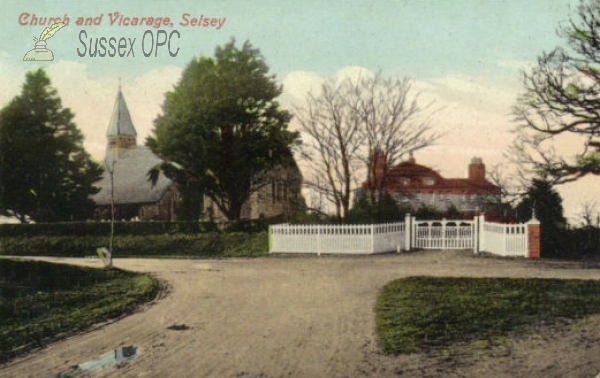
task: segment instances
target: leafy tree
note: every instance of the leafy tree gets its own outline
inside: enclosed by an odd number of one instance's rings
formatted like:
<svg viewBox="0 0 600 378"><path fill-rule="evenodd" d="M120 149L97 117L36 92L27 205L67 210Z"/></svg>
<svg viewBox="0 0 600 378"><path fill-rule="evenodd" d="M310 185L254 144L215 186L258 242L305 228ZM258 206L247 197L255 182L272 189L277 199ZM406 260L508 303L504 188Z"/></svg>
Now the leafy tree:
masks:
<svg viewBox="0 0 600 378"><path fill-rule="evenodd" d="M2 214L15 216L23 223L31 219L37 222L80 220L90 218L94 205L89 196L99 191L92 184L100 179L102 172L101 166L93 161L83 147L83 135L72 121L74 114L67 108L62 108L61 101L44 70L40 69L34 72L27 73L21 94L16 97L0 111L0 210Z"/></svg>
<svg viewBox="0 0 600 378"><path fill-rule="evenodd" d="M518 120L521 124L518 130L518 137L513 147L513 153L517 161L539 175L558 183L570 182L588 174L600 175L600 8L598 0L587 0L581 2L576 16L564 27L559 30L559 35L563 37L567 47L558 47L549 53L544 53L540 56L536 67L524 74L525 91L518 101L515 111ZM556 149L566 137L569 141L577 137L581 147L573 157L565 157L565 152Z"/></svg>
<svg viewBox="0 0 600 378"><path fill-rule="evenodd" d="M282 93L281 86L276 83L274 75L270 75L268 67L259 51L246 41L240 49L232 42L217 48L214 57L202 57L193 59L185 69L180 80L174 89L166 94L163 111L155 121L154 135L148 138L147 145L167 162L170 167L164 171L187 188L202 191L230 221L239 219L243 203L250 197L251 193L267 183L266 170L282 163L290 163L292 146L299 136L287 130L290 114L281 108L275 99ZM152 178L157 177L157 169L150 172Z"/></svg>
<svg viewBox="0 0 600 378"><path fill-rule="evenodd" d="M541 241L542 252L547 256L555 256L561 252L562 240L566 226L566 220L563 214L562 198L559 193L555 190L550 182L538 179L534 179L526 195L516 207L517 221L522 223L528 221L532 218L534 208L536 218L540 221Z"/></svg>

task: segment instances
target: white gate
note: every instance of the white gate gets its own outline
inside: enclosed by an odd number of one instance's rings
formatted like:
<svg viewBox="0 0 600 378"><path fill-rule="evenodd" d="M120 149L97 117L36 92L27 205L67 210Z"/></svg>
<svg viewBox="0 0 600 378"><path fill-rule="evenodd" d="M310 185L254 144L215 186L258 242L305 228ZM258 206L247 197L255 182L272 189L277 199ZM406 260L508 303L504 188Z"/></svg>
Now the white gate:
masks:
<svg viewBox="0 0 600 378"><path fill-rule="evenodd" d="M454 220L418 221L413 219L412 246L419 249L473 249L475 243L477 230L474 221Z"/></svg>

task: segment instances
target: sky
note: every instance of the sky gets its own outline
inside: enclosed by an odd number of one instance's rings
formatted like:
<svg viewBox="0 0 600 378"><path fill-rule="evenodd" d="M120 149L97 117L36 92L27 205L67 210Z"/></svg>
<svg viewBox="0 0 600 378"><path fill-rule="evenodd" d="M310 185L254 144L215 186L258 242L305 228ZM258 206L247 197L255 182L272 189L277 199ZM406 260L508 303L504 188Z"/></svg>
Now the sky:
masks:
<svg viewBox="0 0 600 378"><path fill-rule="evenodd" d="M75 121L85 136L84 147L99 161L103 160L106 144L106 132L119 84L127 102L141 144L152 131L153 121L160 112L165 93L176 85L184 68L194 57L212 56L216 47L234 39L240 44L247 40L260 50L276 79L284 86L280 104L287 108L301 104L309 90L317 90L325 79L379 72L384 76L408 77L412 80L411 93L418 94L419 104L432 104L431 122L434 130L444 135L434 145L415 154L416 162L435 168L445 177L466 177L468 163L473 156L480 156L488 168L507 164L508 147L515 136L510 132L516 127L511 112L522 89L522 71L535 64L538 55L564 43L555 30L577 11L578 0L466 0L296 1L246 0L214 1L103 1L99 2L61 1L9 1L0 3L2 38L0 45L0 105L4 106L19 93L27 71L44 67L65 106L75 112ZM600 177L591 177L558 188L563 198L566 215L575 223L584 202L594 203L600 212ZM47 41L47 47L54 53L54 61L22 61L46 26L59 21L68 24ZM91 57L90 44L102 37L106 38L107 55ZM113 57L108 56L111 36L116 41ZM120 51L117 47L122 37L124 46ZM564 145L565 151L572 151L574 146Z"/></svg>

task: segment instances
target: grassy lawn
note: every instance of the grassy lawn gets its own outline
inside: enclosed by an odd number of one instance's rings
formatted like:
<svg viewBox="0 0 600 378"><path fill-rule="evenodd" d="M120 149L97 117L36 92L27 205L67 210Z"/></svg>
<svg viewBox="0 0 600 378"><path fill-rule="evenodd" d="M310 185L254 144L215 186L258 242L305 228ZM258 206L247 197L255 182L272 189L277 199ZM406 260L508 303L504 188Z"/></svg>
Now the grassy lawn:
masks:
<svg viewBox="0 0 600 378"><path fill-rule="evenodd" d="M156 298L159 288L158 281L147 275L128 272L116 269L107 270L31 261L18 261L0 258L0 362L6 361L9 357L42 345L48 340L58 336L72 334L101 321L116 317L134 309L136 305Z"/></svg>
<svg viewBox="0 0 600 378"><path fill-rule="evenodd" d="M537 326L555 324L560 320L581 318L587 315L600 313L600 281L582 280L484 278L450 278L412 277L393 281L385 286L378 299L376 307L377 328L382 350L388 354L422 352L478 340L489 340Z"/></svg>

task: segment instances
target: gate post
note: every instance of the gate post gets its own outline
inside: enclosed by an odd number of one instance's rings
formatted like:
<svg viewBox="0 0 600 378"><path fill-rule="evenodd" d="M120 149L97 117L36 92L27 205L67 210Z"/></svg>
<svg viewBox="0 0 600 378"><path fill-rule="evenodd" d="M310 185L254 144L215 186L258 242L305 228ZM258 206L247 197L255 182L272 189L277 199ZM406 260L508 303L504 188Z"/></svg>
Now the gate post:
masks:
<svg viewBox="0 0 600 378"><path fill-rule="evenodd" d="M412 216L410 218L410 245L411 249L413 247L417 244L417 228L415 225L417 218L416 218Z"/></svg>
<svg viewBox="0 0 600 378"><path fill-rule="evenodd" d="M478 252L484 251L486 247L485 244L485 213L481 213L478 218L479 218L478 225L479 229L478 230Z"/></svg>
<svg viewBox="0 0 600 378"><path fill-rule="evenodd" d="M541 259L541 239L540 224L539 220L535 216L534 212L531 220L527 222L528 251L528 257L531 259Z"/></svg>
<svg viewBox="0 0 600 378"><path fill-rule="evenodd" d="M479 246L480 236L481 238L479 230L480 230L479 224L480 220L480 219L479 215L474 217L474 222L472 226L472 230L473 240L472 239L473 245L473 250L474 254L478 254L480 250L480 244Z"/></svg>
<svg viewBox="0 0 600 378"><path fill-rule="evenodd" d="M405 214L405 247L404 245L405 251L410 251L411 249L411 244L412 226L411 217L410 213L406 213L408 214Z"/></svg>

